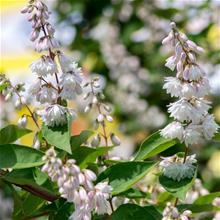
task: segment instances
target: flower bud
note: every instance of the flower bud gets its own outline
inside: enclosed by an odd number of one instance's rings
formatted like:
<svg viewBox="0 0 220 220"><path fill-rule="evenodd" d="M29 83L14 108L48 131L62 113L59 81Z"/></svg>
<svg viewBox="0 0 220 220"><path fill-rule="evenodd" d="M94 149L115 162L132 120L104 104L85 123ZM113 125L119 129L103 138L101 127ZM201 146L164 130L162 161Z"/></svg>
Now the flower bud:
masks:
<svg viewBox="0 0 220 220"><path fill-rule="evenodd" d="M106 119L107 121L112 122L113 122L113 120L112 116L108 115L107 114Z"/></svg>
<svg viewBox="0 0 220 220"><path fill-rule="evenodd" d="M5 101L7 101L12 97L12 93L10 91L5 97Z"/></svg>
<svg viewBox="0 0 220 220"><path fill-rule="evenodd" d="M22 104L20 98L16 100L15 104L15 108L20 110L22 106Z"/></svg>
<svg viewBox="0 0 220 220"><path fill-rule="evenodd" d="M98 102L98 100L96 96L94 96L92 100L93 105L94 104L97 104Z"/></svg>
<svg viewBox="0 0 220 220"><path fill-rule="evenodd" d="M95 147L99 146L101 139L100 135L98 135L100 134L96 135L93 139L91 143L91 146Z"/></svg>
<svg viewBox="0 0 220 220"><path fill-rule="evenodd" d="M85 113L88 113L91 109L91 104L90 104L86 106L84 110Z"/></svg>
<svg viewBox="0 0 220 220"><path fill-rule="evenodd" d="M27 120L28 122L27 117L28 116L23 115L25 116L23 116L20 118L19 118L18 122L18 126L22 128L25 128L27 124Z"/></svg>
<svg viewBox="0 0 220 220"><path fill-rule="evenodd" d="M97 118L97 121L100 123L104 121L104 115L103 114L99 114Z"/></svg>
<svg viewBox="0 0 220 220"><path fill-rule="evenodd" d="M113 133L110 135L111 140L113 145L117 146L121 144L121 142L119 138Z"/></svg>
<svg viewBox="0 0 220 220"><path fill-rule="evenodd" d="M38 132L37 132L34 137L33 142L33 148L36 149L40 149L40 144L41 146L40 141L38 137Z"/></svg>
<svg viewBox="0 0 220 220"><path fill-rule="evenodd" d="M29 8L29 6L26 6L19 12L23 13L23 14L28 12Z"/></svg>

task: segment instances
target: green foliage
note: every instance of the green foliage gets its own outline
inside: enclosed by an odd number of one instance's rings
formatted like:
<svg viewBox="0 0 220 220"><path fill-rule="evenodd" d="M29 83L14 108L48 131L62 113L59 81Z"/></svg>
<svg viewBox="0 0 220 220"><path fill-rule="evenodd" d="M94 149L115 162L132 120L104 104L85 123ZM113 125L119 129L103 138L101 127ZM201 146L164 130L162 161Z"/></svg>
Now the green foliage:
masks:
<svg viewBox="0 0 220 220"><path fill-rule="evenodd" d="M175 145L178 142L174 139L167 139L163 137L160 135L160 131L158 131L156 132L146 139L145 139L141 145L139 150L135 158L135 160L143 160L156 155L165 150Z"/></svg>
<svg viewBox="0 0 220 220"><path fill-rule="evenodd" d="M71 154L72 153L70 143L70 127L69 123L62 126L48 127L50 126L43 125L42 130L42 134L44 138L45 138L48 143L54 146Z"/></svg>
<svg viewBox="0 0 220 220"><path fill-rule="evenodd" d="M1 129L0 132L0 145L4 144L8 144L13 142L17 140L23 136L27 134L33 132L30 130L25 128L21 128L16 125L7 125L7 126Z"/></svg>
<svg viewBox="0 0 220 220"><path fill-rule="evenodd" d="M107 169L98 176L98 182L108 178L110 184L113 188L113 193L111 194L116 195L125 191L129 189L136 183L144 177L156 164L157 163L153 161L141 162L134 162L130 161L132 162L123 162L113 165Z"/></svg>
<svg viewBox="0 0 220 220"><path fill-rule="evenodd" d="M39 166L43 164L42 158L44 154L42 152L29 147L20 145L12 144L7 144L3 145L0 145L0 168L6 168L21 169L26 168Z"/></svg>
<svg viewBox="0 0 220 220"><path fill-rule="evenodd" d="M195 204L180 204L182 205L178 205L177 208L181 211L183 211L187 209L187 210L191 210L193 214L198 213L207 212L220 211L220 208L214 206L210 204L199 205Z"/></svg>
<svg viewBox="0 0 220 220"><path fill-rule="evenodd" d="M150 196L149 193L147 193L143 192L138 189L134 188L132 188L128 189L129 190L123 192L117 195L120 196L124 196L128 198L145 198Z"/></svg>
<svg viewBox="0 0 220 220"><path fill-rule="evenodd" d="M83 146L82 146L75 149L74 150L72 154L74 155L72 156L76 161L78 165L82 168L84 168L90 163L91 163L95 162L98 157L106 154L108 151L113 149L113 147L102 147L94 148Z"/></svg>
<svg viewBox="0 0 220 220"><path fill-rule="evenodd" d="M157 210L154 206L148 206L142 207L135 204L122 204L112 215L112 220L139 220L137 219L144 220L159 220L163 217L162 216Z"/></svg>
<svg viewBox="0 0 220 220"><path fill-rule="evenodd" d="M179 181L174 181L174 180L163 175L160 175L159 177L159 181L162 186L169 192L174 196L180 199L180 200L184 200L186 196L187 191L191 188L193 184L197 174L196 171L193 178L186 178L178 182Z"/></svg>
<svg viewBox="0 0 220 220"><path fill-rule="evenodd" d="M213 200L217 197L220 197L220 192L213 192L215 193L211 193L207 195L201 196L197 199L195 200L193 204L198 205L200 205L211 204Z"/></svg>
<svg viewBox="0 0 220 220"><path fill-rule="evenodd" d="M76 148L80 146L88 140L88 138L92 136L94 132L89 130L85 130L83 131L78 135L72 136L70 140L70 144L72 149L72 151Z"/></svg>
<svg viewBox="0 0 220 220"><path fill-rule="evenodd" d="M220 131L217 133L216 134L213 139L215 141L220 142Z"/></svg>

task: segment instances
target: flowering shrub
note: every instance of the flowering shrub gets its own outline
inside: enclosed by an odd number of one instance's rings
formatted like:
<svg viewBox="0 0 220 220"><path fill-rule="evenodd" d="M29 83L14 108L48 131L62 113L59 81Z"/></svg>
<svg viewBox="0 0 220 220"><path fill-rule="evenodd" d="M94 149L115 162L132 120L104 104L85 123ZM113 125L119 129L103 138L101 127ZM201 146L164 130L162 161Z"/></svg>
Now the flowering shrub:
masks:
<svg viewBox="0 0 220 220"><path fill-rule="evenodd" d="M125 220L148 219L178 220L197 219L201 212L207 212L217 220L220 212L219 203L220 192L210 193L203 186L201 180L197 178L197 163L196 154L191 154L193 145L214 138L219 141L218 126L215 121L213 115L208 112L212 104L204 99L210 90L210 86L205 74L196 61L196 55L204 52L202 48L198 46L177 29L175 23L171 23L171 31L162 43L169 44L174 47L174 55L167 59L165 65L172 70L177 70L176 77L165 77L164 89L173 97L180 99L168 106L168 111L174 121L144 140L136 154L126 161L110 156L108 152L122 144L120 140L113 132L109 132L106 128L109 123L113 122L112 109L105 101L103 91L103 86L99 77L87 78L77 63L66 56L60 49L59 43L54 36L55 30L49 22L50 13L47 6L39 0L30 0L28 5L21 12L27 15L33 29L29 39L34 42L36 52L42 53L40 58L31 64L30 68L36 79L33 85L28 86L28 97L25 97L25 86L21 84L14 85L2 74L0 78L0 89L6 101L11 100L17 109L26 108L28 113L21 116L18 121L18 125L9 125L0 129L0 180L9 186L14 199L13 219L36 219L42 215L47 219L66 219L79 220L102 219ZM77 116L76 110L70 108L70 102L78 97L86 102L85 112L95 111L96 115L94 119L94 131L86 130L77 135L71 136L71 128L72 122ZM184 146L185 151L166 157L156 157L161 153L179 143ZM33 147L25 146L13 143L23 136L34 131ZM37 125L35 131L26 128L30 119Z"/></svg>

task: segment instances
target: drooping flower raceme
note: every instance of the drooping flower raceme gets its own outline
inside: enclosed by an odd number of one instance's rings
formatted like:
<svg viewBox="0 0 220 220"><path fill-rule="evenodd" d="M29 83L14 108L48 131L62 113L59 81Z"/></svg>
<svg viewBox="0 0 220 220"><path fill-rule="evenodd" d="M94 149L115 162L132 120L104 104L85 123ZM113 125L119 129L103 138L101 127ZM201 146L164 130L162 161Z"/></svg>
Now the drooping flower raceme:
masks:
<svg viewBox="0 0 220 220"><path fill-rule="evenodd" d="M42 161L46 162L42 168L42 171L48 174L52 181L56 182L59 188L59 192L63 198L67 199L68 202L72 202L75 206L75 210L69 219L78 220L91 220L91 212L93 211L99 214L110 213L110 207L109 200L111 193L112 189L107 182L101 182L95 185L93 183L96 179L96 174L92 171L88 169L81 170L76 164L74 159L69 159L64 163L58 158L54 148L50 148L45 154Z"/></svg>
<svg viewBox="0 0 220 220"><path fill-rule="evenodd" d="M93 108L96 108L98 113L94 122L94 125L95 129L99 129L98 128L101 124L103 133L100 135L99 133L95 136L91 142L91 147L95 147L99 146L102 136L104 138L105 146L108 146L108 136L110 136L110 139L113 145L117 146L120 145L120 140L113 132L109 135L107 135L106 130L106 122L110 122L109 123L113 122L113 119L111 115L111 111L112 111L110 106L103 102L104 96L104 95L101 88L100 79L99 77L95 77L89 82L84 85L84 89L86 90L84 97L84 99L88 102L84 110L86 114L88 112Z"/></svg>
<svg viewBox="0 0 220 220"><path fill-rule="evenodd" d="M54 36L55 30L49 22L49 17L50 13L46 5L41 0L30 0L29 3L21 12L28 15L28 20L31 24L33 29L31 33L30 40L35 43L35 50L39 52L47 51L47 54L41 56L41 58L33 62L30 66L31 71L39 78L30 86L29 93L30 97L35 99L41 104L45 104L45 109L38 111L39 114L42 118L45 124L49 126L58 126L67 123L67 115L75 116L74 111L63 106L63 100L70 100L75 99L76 95L81 94L82 90L81 83L82 85L83 79L81 70L76 62L68 58L59 50L57 50L59 44Z"/></svg>
<svg viewBox="0 0 220 220"><path fill-rule="evenodd" d="M210 140L217 131L218 127L214 119L214 116L209 114L208 111L211 107L209 102L204 99L204 96L209 94L210 87L209 82L200 66L196 62L196 54L202 53L203 49L187 38L185 34L179 32L172 21L171 26L172 30L162 43L167 44L175 45L175 51L174 55L167 59L166 66L174 71L175 67L177 72L176 77L169 77L165 78L165 83L163 88L173 97L177 97L180 99L168 106L168 111L175 121L166 126L160 133L166 138L176 138L183 142L188 146L199 143L205 139Z"/></svg>

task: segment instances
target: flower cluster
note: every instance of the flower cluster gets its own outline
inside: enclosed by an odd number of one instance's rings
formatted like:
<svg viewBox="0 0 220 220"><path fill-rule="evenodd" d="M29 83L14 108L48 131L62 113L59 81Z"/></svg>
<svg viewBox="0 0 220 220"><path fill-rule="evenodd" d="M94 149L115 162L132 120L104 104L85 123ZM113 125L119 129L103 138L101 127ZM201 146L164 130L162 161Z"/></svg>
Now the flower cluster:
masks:
<svg viewBox="0 0 220 220"><path fill-rule="evenodd" d="M162 220L189 220L192 213L190 210L186 210L182 213L179 213L178 209L169 202L168 202L164 210L163 211L163 216Z"/></svg>
<svg viewBox="0 0 220 220"><path fill-rule="evenodd" d="M83 78L81 70L75 62L65 56L61 51L56 49L59 45L54 36L55 30L49 22L49 12L47 7L41 0L30 0L28 5L20 12L28 14L28 21L31 22L33 29L31 33L30 40L35 42L35 48L37 52L47 51L49 54L42 55L40 59L33 62L30 66L31 71L36 74L37 78L33 85L30 86L29 93L30 97L35 97L36 101L45 105L44 109L37 112L47 126L58 126L67 123L69 115L75 118L75 112L71 109L67 108L64 100L70 100L75 99L76 95L83 93L81 85L83 81Z"/></svg>
<svg viewBox="0 0 220 220"><path fill-rule="evenodd" d="M162 160L159 165L162 169L164 175L171 179L179 181L186 178L192 178L194 175L196 168L196 164L197 160L195 159L196 155L194 154L195 155L186 156L186 158L180 157L176 155L175 155L168 157L163 157Z"/></svg>
<svg viewBox="0 0 220 220"><path fill-rule="evenodd" d="M88 169L81 170L75 163L75 159L69 159L64 163L58 158L54 149L50 148L45 154L43 158L44 163L46 164L42 167L42 171L48 173L48 174L52 181L57 182L61 196L69 202L74 203L75 207L75 211L70 218L74 220L90 220L92 210L98 214L102 214L110 212L110 205L109 200L111 193L112 188L108 184L107 182L101 182L95 185L93 183L96 179L96 174L92 171Z"/></svg>
<svg viewBox="0 0 220 220"><path fill-rule="evenodd" d="M84 85L86 92L84 99L88 101L88 103L84 110L86 113L90 111L93 107L96 107L98 114L95 119L94 124L95 129L99 129L98 128L100 124L102 127L102 134L97 134L93 139L91 143L91 147L95 147L99 146L102 137L104 138L105 146L108 146L108 138L109 140L106 130L106 122L113 122L113 119L111 115L111 107L104 103L103 104L104 95L102 92L99 77L96 77L89 82ZM114 133L110 133L110 137L112 144L116 146L120 145L120 140Z"/></svg>
<svg viewBox="0 0 220 220"><path fill-rule="evenodd" d="M195 200L201 196L203 196L209 194L209 191L205 188L203 186L201 180L197 178L198 179L195 179L194 183L191 189L187 192L185 201L184 202L188 204L192 204Z"/></svg>
<svg viewBox="0 0 220 220"><path fill-rule="evenodd" d="M9 79L8 80L4 74L0 74L0 84L3 88L1 92L4 97L5 102L6 101L13 100L12 102L15 108L19 110L24 106L26 106L27 107L30 114L23 114L18 120L18 126L22 128L26 127L28 121L28 117L32 117L35 121L35 114L28 108L27 103L28 105L28 100L24 97L23 92L24 94L25 90L24 84L19 84L13 85L11 81Z"/></svg>
<svg viewBox="0 0 220 220"><path fill-rule="evenodd" d="M176 77L167 77L165 80L164 89L173 97L178 97L179 100L169 105L168 111L175 121L166 126L160 133L166 138L176 138L185 143L187 146L200 143L203 139L210 140L214 135L219 127L214 120L214 116L208 113L210 107L210 103L204 99L204 96L208 95L210 88L209 82L200 66L196 62L196 54L202 53L203 49L187 38L185 34L179 32L172 21L171 26L172 30L167 37L163 40L162 44L172 44L175 48L175 54L167 59L165 65L173 71L176 67L177 72Z"/></svg>

